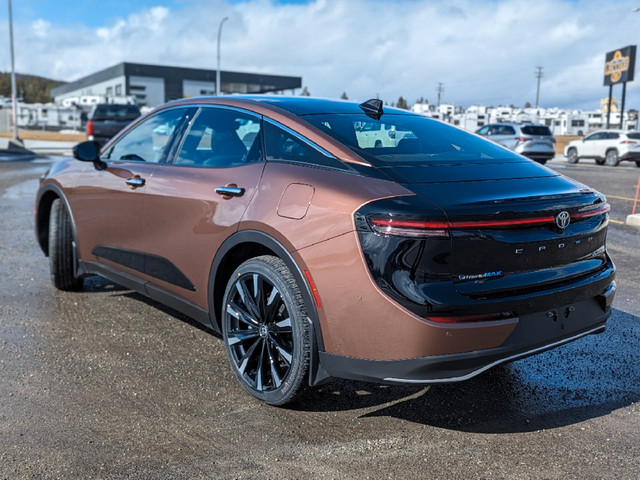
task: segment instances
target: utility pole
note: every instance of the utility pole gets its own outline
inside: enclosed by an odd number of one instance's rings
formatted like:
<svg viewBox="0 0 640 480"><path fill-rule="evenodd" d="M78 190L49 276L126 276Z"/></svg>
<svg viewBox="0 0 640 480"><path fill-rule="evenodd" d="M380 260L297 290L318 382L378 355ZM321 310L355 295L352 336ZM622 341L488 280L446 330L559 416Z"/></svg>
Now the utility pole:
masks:
<svg viewBox="0 0 640 480"><path fill-rule="evenodd" d="M444 91L444 88L443 83L439 82L436 90L437 92L437 103L438 107L440 106L441 102L441 98Z"/></svg>
<svg viewBox="0 0 640 480"><path fill-rule="evenodd" d="M536 98L535 107L538 108L539 106L539 101L540 85L540 81L543 76L543 67L539 66L537 66L535 76L537 80L537 85Z"/></svg>

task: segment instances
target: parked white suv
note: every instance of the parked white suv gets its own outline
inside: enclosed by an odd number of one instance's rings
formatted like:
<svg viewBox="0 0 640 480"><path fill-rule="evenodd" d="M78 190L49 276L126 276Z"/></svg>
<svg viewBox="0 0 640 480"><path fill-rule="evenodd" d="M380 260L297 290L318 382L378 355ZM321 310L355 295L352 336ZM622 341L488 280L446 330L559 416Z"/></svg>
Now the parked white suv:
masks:
<svg viewBox="0 0 640 480"><path fill-rule="evenodd" d="M475 133L486 137L501 145L542 164L551 159L555 156L555 138L550 130L547 126L527 123L502 122L500 123L488 124L478 129Z"/></svg>
<svg viewBox="0 0 640 480"><path fill-rule="evenodd" d="M590 134L579 140L575 140L568 143L563 152L569 163L576 163L582 158L594 158L597 164L606 164L612 166L616 166L623 160L635 161L637 166L640 167L640 132L610 129L597 131Z"/></svg>

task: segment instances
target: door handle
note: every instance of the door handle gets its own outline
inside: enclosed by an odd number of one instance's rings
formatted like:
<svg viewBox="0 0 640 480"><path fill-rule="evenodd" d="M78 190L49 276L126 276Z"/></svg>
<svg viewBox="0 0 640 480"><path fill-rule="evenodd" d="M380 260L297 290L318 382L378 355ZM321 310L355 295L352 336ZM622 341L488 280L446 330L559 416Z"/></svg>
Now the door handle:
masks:
<svg viewBox="0 0 640 480"><path fill-rule="evenodd" d="M233 197L240 197L244 195L246 189L239 187L235 184L228 184L228 185L216 187L215 192L220 195L225 199L229 199Z"/></svg>
<svg viewBox="0 0 640 480"><path fill-rule="evenodd" d="M145 179L142 178L138 176L134 176L134 177L126 179L126 184L130 186L133 189L144 186L145 184Z"/></svg>

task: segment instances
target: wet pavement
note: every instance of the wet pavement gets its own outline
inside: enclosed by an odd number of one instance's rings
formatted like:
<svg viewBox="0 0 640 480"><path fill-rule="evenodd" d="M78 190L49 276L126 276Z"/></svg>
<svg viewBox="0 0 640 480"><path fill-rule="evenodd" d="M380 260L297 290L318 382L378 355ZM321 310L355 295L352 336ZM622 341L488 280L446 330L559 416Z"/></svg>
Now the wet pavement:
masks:
<svg viewBox="0 0 640 480"><path fill-rule="evenodd" d="M640 169L633 166L598 167L585 161L575 166L558 161L549 162L552 168L604 191L612 206L608 245L618 269L618 292L605 334L591 336L545 353L496 368L464 383L426 388L373 385L359 382L337 381L309 391L300 403L289 409L269 407L249 398L233 377L220 340L182 315L97 276L86 280L83 293L59 293L50 285L47 260L40 251L33 236L32 208L37 179L47 169L47 158L32 162L0 163L0 444L0 478L218 478L223 479L394 478L523 478L637 479L640 471L640 267L640 231L621 223L630 211Z"/></svg>

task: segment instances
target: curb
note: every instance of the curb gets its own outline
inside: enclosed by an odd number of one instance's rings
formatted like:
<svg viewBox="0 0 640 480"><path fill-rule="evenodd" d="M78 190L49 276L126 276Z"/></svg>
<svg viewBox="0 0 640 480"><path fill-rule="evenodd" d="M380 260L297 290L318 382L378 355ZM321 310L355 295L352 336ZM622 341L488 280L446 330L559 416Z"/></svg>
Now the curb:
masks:
<svg viewBox="0 0 640 480"><path fill-rule="evenodd" d="M634 214L632 215L628 215L626 219L626 224L637 228L640 228L640 214Z"/></svg>

